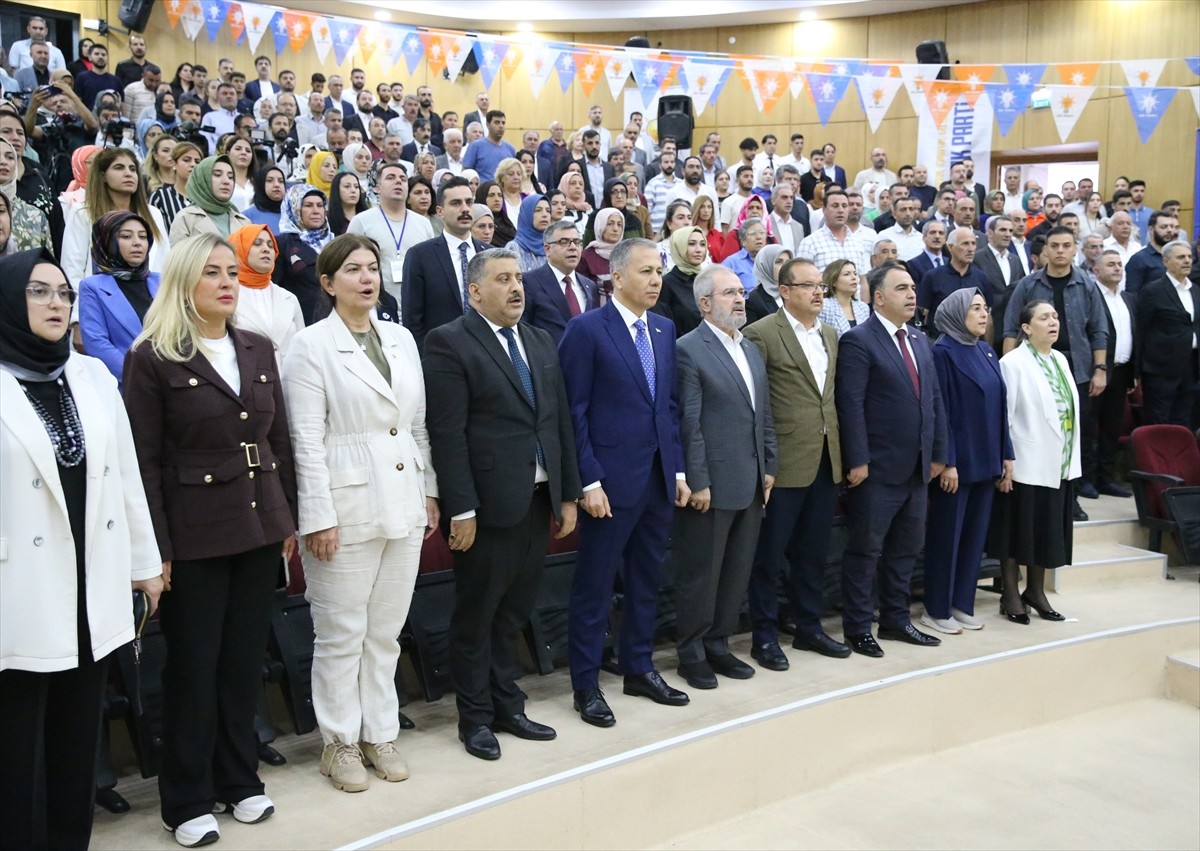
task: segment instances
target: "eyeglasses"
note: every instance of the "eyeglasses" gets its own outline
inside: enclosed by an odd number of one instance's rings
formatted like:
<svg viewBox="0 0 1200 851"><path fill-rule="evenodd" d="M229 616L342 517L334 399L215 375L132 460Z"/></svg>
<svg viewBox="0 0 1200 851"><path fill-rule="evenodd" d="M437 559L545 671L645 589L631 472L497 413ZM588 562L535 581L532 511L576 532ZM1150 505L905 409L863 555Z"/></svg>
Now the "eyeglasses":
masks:
<svg viewBox="0 0 1200 851"><path fill-rule="evenodd" d="M782 283L778 286L796 288L801 290L810 292L816 290L824 291L825 288L823 283L813 283Z"/></svg>
<svg viewBox="0 0 1200 851"><path fill-rule="evenodd" d="M50 305L56 295L66 306L72 306L76 300L78 293L69 287L54 288L49 285L41 284L27 286L26 291L31 302L40 306Z"/></svg>
<svg viewBox="0 0 1200 851"><path fill-rule="evenodd" d="M564 249L570 247L583 247L583 239L578 239L564 238L553 242L547 243L547 245L552 245Z"/></svg>
<svg viewBox="0 0 1200 851"><path fill-rule="evenodd" d="M723 298L733 298L737 297L744 298L747 296L747 291L743 288L739 288L735 289L731 288L715 293Z"/></svg>

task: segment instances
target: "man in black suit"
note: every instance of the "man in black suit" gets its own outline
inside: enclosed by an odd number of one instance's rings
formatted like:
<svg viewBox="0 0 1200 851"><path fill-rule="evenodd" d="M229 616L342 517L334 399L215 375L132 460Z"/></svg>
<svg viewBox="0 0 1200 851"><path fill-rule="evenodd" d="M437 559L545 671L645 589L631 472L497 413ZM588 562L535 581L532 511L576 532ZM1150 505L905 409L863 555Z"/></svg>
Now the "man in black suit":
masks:
<svg viewBox="0 0 1200 851"><path fill-rule="evenodd" d="M1136 313L1137 295L1120 289L1124 276L1124 265L1120 254L1115 248L1102 251L1093 268L1098 287L1103 299L1108 326L1108 344L1107 353L1108 381L1102 394L1089 400L1095 409L1098 438L1095 452L1084 454L1083 477L1092 481L1098 493L1120 497L1132 497L1132 491L1115 481L1114 462L1123 428L1127 394L1133 391L1137 363L1140 353L1140 341L1135 337L1133 317Z"/></svg>
<svg viewBox="0 0 1200 851"><path fill-rule="evenodd" d="M929 221L921 232L924 245L924 250L915 257L905 262L907 268L914 281L919 281L929 272L936 268L946 265L949 261L949 257L944 248L947 234L945 225L939 221Z"/></svg>
<svg viewBox="0 0 1200 851"><path fill-rule="evenodd" d="M431 143L432 128L428 120L423 118L417 118L412 123L413 140L402 148L401 159L410 162L415 162L417 156L426 152L431 153L436 157L444 154L444 150Z"/></svg>
<svg viewBox="0 0 1200 851"><path fill-rule="evenodd" d="M916 311L916 288L909 273L897 265L873 270L868 279L874 312L870 319L847 332L839 340L836 379L836 399L843 463L847 470L849 537L842 564L844 634L853 651L873 658L885 655L870 631L878 588L879 638L935 647L941 641L914 628L910 618L910 581L916 557L923 546L929 482L943 473L947 457L947 426L938 377L929 342L924 335L907 325Z"/></svg>
<svg viewBox="0 0 1200 851"><path fill-rule="evenodd" d="M557 346L570 319L598 306L598 291L596 283L576 271L582 252L583 243L574 224L566 220L560 220L547 227L543 234L547 263L525 274L524 279L526 306L524 320L535 327L548 331Z"/></svg>
<svg viewBox="0 0 1200 851"><path fill-rule="evenodd" d="M1135 334L1140 344L1140 371L1143 396L1143 419L1146 424L1170 423L1193 427L1193 408L1197 368L1197 339L1200 334L1200 291L1188 279L1193 265L1190 246L1184 240L1175 240L1164 246L1162 252L1166 275L1146 285L1137 295Z"/></svg>
<svg viewBox="0 0 1200 851"><path fill-rule="evenodd" d="M442 235L418 244L408 251L404 259L401 289L401 312L404 324L412 333L419 349L423 346L425 336L431 330L454 320L466 312L468 305L468 263L475 255L489 247L470 236L473 197L468 180L457 176L444 183L437 191L437 207L444 223L444 231Z"/></svg>
<svg viewBox="0 0 1200 851"><path fill-rule="evenodd" d="M1011 218L1005 215L994 215L987 220L986 244L977 249L973 262L984 274L988 280L992 293L989 303L993 305L993 314L999 318L1004 315L1012 288L1024 275L1020 261L1011 249L1015 226ZM1001 348L1003 325L1002 320L997 328L995 323L989 320L990 332L988 336L992 346L997 350Z"/></svg>
<svg viewBox="0 0 1200 851"><path fill-rule="evenodd" d="M444 517L450 517L448 541L454 557L456 602L450 625L449 665L459 716L459 736L469 754L489 761L501 757L494 730L531 740L551 740L557 732L525 716L525 695L514 680L521 674L511 645L529 617L534 605L552 514L559 523L558 539L573 533L581 489L570 413L554 342L547 333L520 322L525 304L517 255L504 249L488 249L474 256L468 267L470 311L428 334L423 361L427 399L427 419L434 465L438 475Z"/></svg>
<svg viewBox="0 0 1200 851"><path fill-rule="evenodd" d="M605 183L616 175L612 165L600 156L601 140L598 132L593 129L589 129L583 133L584 150L583 173L589 202L594 209L600 209Z"/></svg>

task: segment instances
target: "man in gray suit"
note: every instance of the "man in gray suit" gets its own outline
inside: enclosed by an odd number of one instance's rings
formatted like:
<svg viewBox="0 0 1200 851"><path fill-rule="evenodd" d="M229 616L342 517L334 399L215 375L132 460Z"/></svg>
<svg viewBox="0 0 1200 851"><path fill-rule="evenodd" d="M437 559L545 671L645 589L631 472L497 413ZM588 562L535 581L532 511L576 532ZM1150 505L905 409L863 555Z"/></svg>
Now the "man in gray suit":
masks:
<svg viewBox="0 0 1200 851"><path fill-rule="evenodd" d="M733 679L749 679L755 670L730 652L727 639L736 630L740 606L746 592L763 506L769 498L777 470L776 447L765 364L757 349L738 330L745 322L745 292L739 278L729 269L715 265L699 273L694 283L695 297L704 322L677 341L680 424L689 484L695 484L687 506L676 510L674 541L679 673L693 688L717 688L716 672Z"/></svg>

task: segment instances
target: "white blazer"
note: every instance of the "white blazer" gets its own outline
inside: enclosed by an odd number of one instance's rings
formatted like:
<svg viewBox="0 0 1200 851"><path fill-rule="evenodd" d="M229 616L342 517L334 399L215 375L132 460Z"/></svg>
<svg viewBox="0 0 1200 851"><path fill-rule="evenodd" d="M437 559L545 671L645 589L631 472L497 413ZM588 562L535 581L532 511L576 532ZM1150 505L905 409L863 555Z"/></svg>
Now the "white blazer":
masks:
<svg viewBox="0 0 1200 851"><path fill-rule="evenodd" d="M1014 480L1023 484L1057 488L1061 486L1062 447L1065 439L1053 393L1044 373L1029 343L1025 342L1000 359L1001 372L1006 385L1010 434L1014 450ZM1073 479L1081 476L1079 414L1079 397L1066 356L1052 349L1051 354L1063 371L1071 390L1076 416L1076 424L1071 436L1072 444L1069 474L1064 478Z"/></svg>
<svg viewBox="0 0 1200 851"><path fill-rule="evenodd" d="M391 386L357 343L336 311L298 334L292 342L283 366L283 389L286 400L298 486L300 533L305 535L337 526L341 544L356 543L377 538L401 538L426 525L426 496L438 496L425 421L426 402L421 362L412 334L400 325L371 318L391 370Z"/></svg>
<svg viewBox="0 0 1200 851"><path fill-rule="evenodd" d="M12 373L0 370L0 668L42 672L65 670L78 666L76 615L76 552L55 455L45 428ZM100 360L72 353L64 372L82 422L86 451L85 567L87 578L86 598L93 657L99 660L133 638L131 582L161 575L161 564L126 412L115 379Z"/></svg>
<svg viewBox="0 0 1200 851"><path fill-rule="evenodd" d="M236 327L260 333L270 340L275 350L277 364L281 366L293 337L305 328L303 314L298 299L291 293L274 283L264 288L239 287L239 295L235 321Z"/></svg>

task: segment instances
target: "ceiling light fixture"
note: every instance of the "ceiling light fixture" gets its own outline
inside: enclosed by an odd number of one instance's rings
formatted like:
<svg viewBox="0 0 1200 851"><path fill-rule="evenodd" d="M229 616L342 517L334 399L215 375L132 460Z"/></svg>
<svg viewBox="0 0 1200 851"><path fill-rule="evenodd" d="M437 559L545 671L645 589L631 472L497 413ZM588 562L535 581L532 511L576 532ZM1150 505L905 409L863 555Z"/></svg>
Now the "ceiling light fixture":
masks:
<svg viewBox="0 0 1200 851"><path fill-rule="evenodd" d="M799 15L799 20L803 22L813 21L817 19L817 13L812 10L804 10Z"/></svg>
<svg viewBox="0 0 1200 851"><path fill-rule="evenodd" d="M527 21L518 22L516 27L518 31L523 32L531 32L533 29L533 24Z"/></svg>
<svg viewBox="0 0 1200 851"><path fill-rule="evenodd" d="M385 10L378 10L374 12L374 18L379 21L389 21L393 18L390 12Z"/></svg>

